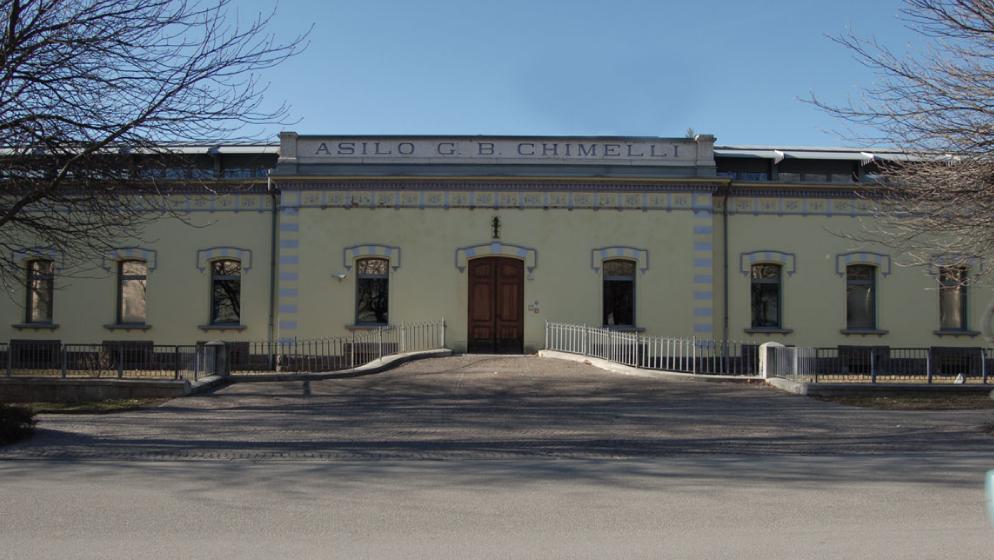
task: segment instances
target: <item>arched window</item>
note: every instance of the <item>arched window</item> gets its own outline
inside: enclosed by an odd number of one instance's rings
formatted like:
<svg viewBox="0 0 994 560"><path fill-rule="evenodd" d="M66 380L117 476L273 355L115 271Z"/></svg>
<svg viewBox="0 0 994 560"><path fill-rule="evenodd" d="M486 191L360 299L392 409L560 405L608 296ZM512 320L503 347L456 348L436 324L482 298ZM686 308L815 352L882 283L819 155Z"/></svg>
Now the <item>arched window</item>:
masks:
<svg viewBox="0 0 994 560"><path fill-rule="evenodd" d="M125 324L144 325L147 319L146 314L146 289L148 266L144 260L123 260L118 263L118 295L117 318L118 324Z"/></svg>
<svg viewBox="0 0 994 560"><path fill-rule="evenodd" d="M848 265L846 269L846 284L847 294L846 307L847 329L854 330L876 330L876 267L869 265Z"/></svg>
<svg viewBox="0 0 994 560"><path fill-rule="evenodd" d="M238 325L240 321L240 297L241 275L241 263L237 260L213 260L211 264L211 325Z"/></svg>
<svg viewBox="0 0 994 560"><path fill-rule="evenodd" d="M634 326L635 274L636 265L634 261L622 259L603 260L603 325L608 326Z"/></svg>
<svg viewBox="0 0 994 560"><path fill-rule="evenodd" d="M378 258L364 258L358 260L356 264L357 273L356 288L356 324L379 325L388 324L389 261L388 259Z"/></svg>
<svg viewBox="0 0 994 560"><path fill-rule="evenodd" d="M38 259L27 262L26 290L27 297L26 304L26 323L51 323L53 318L54 272L54 266L52 261Z"/></svg>
<svg viewBox="0 0 994 560"><path fill-rule="evenodd" d="M778 264L756 264L751 266L751 284L752 328L782 328L781 306L782 300L781 282L782 278L782 266Z"/></svg>

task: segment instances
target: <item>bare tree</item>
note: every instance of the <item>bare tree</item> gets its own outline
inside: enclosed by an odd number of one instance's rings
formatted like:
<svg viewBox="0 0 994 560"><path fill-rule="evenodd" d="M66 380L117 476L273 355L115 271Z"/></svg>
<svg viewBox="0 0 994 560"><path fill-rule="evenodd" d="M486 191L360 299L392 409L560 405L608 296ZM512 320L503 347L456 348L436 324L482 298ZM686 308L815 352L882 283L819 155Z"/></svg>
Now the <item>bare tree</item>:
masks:
<svg viewBox="0 0 994 560"><path fill-rule="evenodd" d="M878 81L866 90L861 100L838 106L811 98L814 104L862 130L876 131L872 136L859 138L866 143L896 147L905 153L905 157L877 164L881 179L877 187L866 191L877 211L864 229L864 238L900 249L905 263L917 265L934 265L938 260L948 266L972 266L971 278L983 272L977 263L989 265L994 253L994 0L906 0L901 14L907 26L923 38L920 46L910 52L896 52L872 39L862 39L850 34L835 39L876 74Z"/></svg>
<svg viewBox="0 0 994 560"><path fill-rule="evenodd" d="M278 64L301 50L307 33L279 42L267 29L273 14L260 14L242 21L229 0L0 0L0 222L0 278L6 286L23 275L17 253L27 245L85 260L96 257L118 238L140 234L143 224L167 211L163 196L166 192L148 166L189 164L169 146L181 143L245 140L245 129L284 121L288 111L284 104L268 110L263 104L264 85L260 84L258 72Z"/></svg>

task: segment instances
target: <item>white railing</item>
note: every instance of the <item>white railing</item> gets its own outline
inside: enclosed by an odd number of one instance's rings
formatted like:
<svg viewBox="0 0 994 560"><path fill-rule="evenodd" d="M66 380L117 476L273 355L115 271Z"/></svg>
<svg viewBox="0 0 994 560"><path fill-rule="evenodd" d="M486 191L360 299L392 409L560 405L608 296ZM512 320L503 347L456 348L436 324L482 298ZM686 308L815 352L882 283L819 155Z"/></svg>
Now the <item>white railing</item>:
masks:
<svg viewBox="0 0 994 560"><path fill-rule="evenodd" d="M817 350L812 347L791 347L779 345L767 344L760 347L765 351L762 357L760 366L763 377L778 377L788 379L814 378L817 370Z"/></svg>
<svg viewBox="0 0 994 560"><path fill-rule="evenodd" d="M698 337L668 337L648 336L636 332L566 323L546 322L545 349L599 358L634 367L659 370L710 375L719 374L742 375L754 375L758 373L758 348L757 344Z"/></svg>

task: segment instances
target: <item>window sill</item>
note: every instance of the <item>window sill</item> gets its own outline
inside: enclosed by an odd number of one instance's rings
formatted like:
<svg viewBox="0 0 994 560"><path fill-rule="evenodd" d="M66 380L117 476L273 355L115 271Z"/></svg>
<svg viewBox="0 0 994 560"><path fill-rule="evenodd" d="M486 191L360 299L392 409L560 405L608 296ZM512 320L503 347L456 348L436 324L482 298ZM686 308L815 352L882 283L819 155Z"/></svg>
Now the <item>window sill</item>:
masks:
<svg viewBox="0 0 994 560"><path fill-rule="evenodd" d="M890 332L888 330L876 329L841 329L840 333L844 335L871 335L882 336L887 334Z"/></svg>
<svg viewBox="0 0 994 560"><path fill-rule="evenodd" d="M48 330L52 331L58 329L60 325L53 323L20 323L18 324L13 324L12 327L18 330Z"/></svg>
<svg viewBox="0 0 994 560"><path fill-rule="evenodd" d="M636 333L642 333L646 331L646 327L640 327L629 325L602 325L602 329L618 332L629 333L633 332Z"/></svg>
<svg viewBox="0 0 994 560"><path fill-rule="evenodd" d="M242 331L246 329L246 326L241 324L209 324L205 325L199 325L198 328L203 331Z"/></svg>
<svg viewBox="0 0 994 560"><path fill-rule="evenodd" d="M793 329L782 328L772 327L752 327L748 328L744 328L744 332L751 334L781 334L785 335L793 332Z"/></svg>
<svg viewBox="0 0 994 560"><path fill-rule="evenodd" d="M975 337L981 334L979 331L967 330L937 330L933 332L937 336L970 337Z"/></svg>
<svg viewBox="0 0 994 560"><path fill-rule="evenodd" d="M388 323L367 323L363 324L353 324L345 325L346 330L353 331L370 330L374 330L386 328L390 326Z"/></svg>
<svg viewBox="0 0 994 560"><path fill-rule="evenodd" d="M114 324L105 324L104 328L111 331L118 330L123 330L128 331L132 330L145 331L151 328L151 325L145 324L129 323L116 323Z"/></svg>

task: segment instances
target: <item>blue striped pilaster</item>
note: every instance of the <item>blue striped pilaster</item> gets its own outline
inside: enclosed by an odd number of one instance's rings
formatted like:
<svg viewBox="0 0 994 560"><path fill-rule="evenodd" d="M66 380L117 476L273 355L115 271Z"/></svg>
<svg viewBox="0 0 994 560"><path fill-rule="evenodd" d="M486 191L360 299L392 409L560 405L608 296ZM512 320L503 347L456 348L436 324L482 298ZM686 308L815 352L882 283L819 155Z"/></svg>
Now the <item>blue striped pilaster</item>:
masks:
<svg viewBox="0 0 994 560"><path fill-rule="evenodd" d="M692 224L692 236L693 304L693 331L695 335L712 335L714 326L714 290L713 273L714 251L714 228L712 206L712 197L710 193L693 193L692 198L693 217Z"/></svg>
<svg viewBox="0 0 994 560"><path fill-rule="evenodd" d="M299 216L301 198L299 190L281 193L281 206L279 212L277 270L278 287L277 300L277 340L286 340L294 338L297 334L298 328L300 260L300 234L301 228Z"/></svg>

